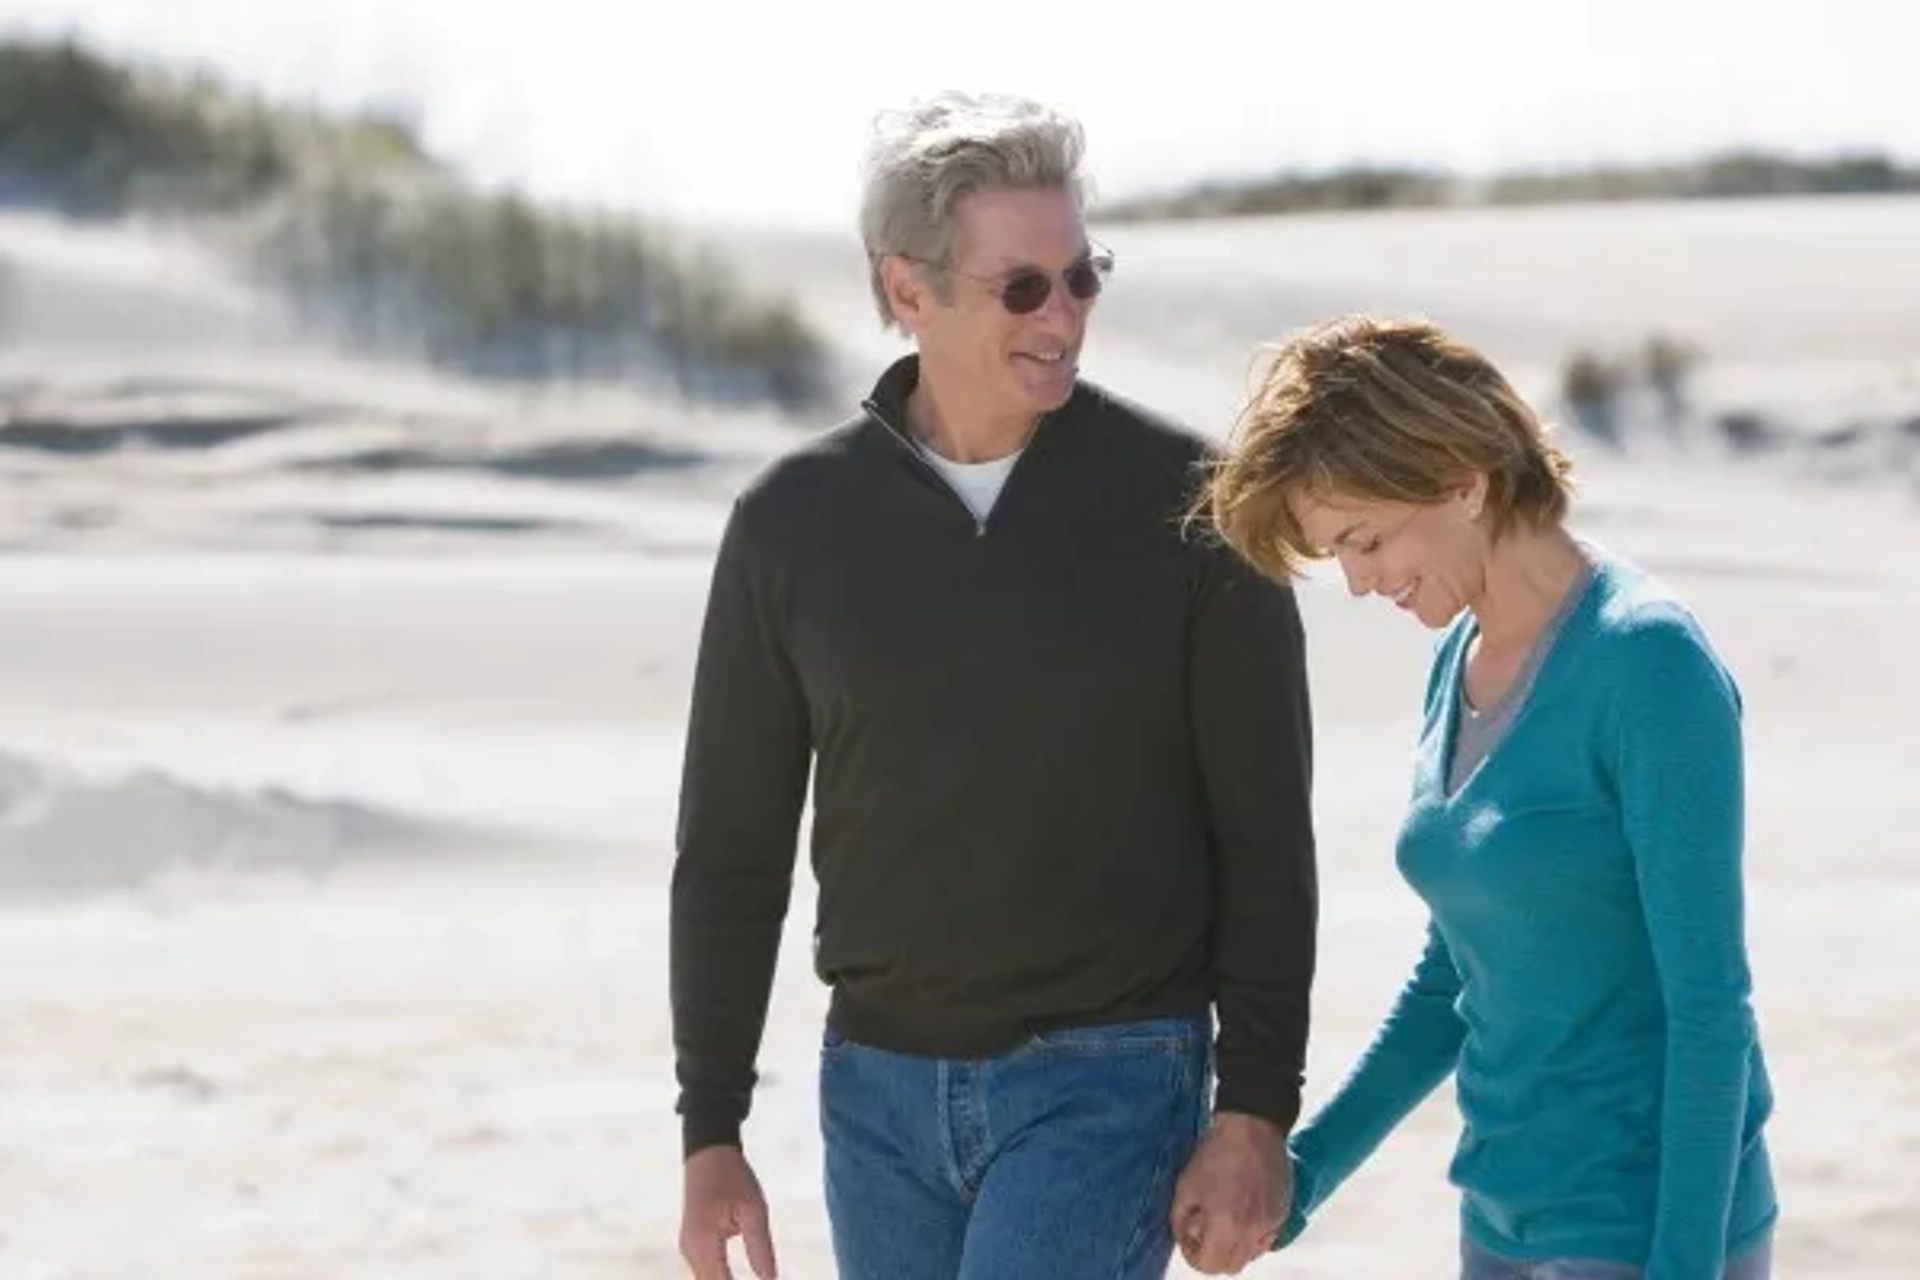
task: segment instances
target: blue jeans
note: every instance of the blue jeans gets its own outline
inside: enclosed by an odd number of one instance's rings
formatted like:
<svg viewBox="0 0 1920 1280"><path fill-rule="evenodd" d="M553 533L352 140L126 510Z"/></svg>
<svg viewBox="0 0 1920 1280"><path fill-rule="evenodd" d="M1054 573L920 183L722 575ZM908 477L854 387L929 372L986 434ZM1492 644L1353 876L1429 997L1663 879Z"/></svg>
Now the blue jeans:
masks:
<svg viewBox="0 0 1920 1280"><path fill-rule="evenodd" d="M1506 1259L1488 1252L1469 1241L1463 1241L1461 1280L1641 1280L1643 1270L1632 1265L1603 1260L1563 1259L1529 1262ZM1728 1262L1722 1280L1769 1280L1771 1273L1771 1236Z"/></svg>
<svg viewBox="0 0 1920 1280"><path fill-rule="evenodd" d="M829 1032L821 1054L820 1093L827 1205L839 1277L852 1280L1161 1280L1174 1249L1168 1222L1172 1190L1207 1121L1211 1078L1211 1028L1206 1018L1169 1018L1045 1033L996 1058L953 1060L906 1056L850 1043Z"/></svg>

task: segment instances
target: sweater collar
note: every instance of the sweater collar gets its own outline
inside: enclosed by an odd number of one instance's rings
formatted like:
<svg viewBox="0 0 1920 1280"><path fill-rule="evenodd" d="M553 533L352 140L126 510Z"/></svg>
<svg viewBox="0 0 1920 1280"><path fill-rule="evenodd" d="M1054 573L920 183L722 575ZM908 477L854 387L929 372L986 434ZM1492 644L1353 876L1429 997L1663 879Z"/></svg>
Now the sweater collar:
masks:
<svg viewBox="0 0 1920 1280"><path fill-rule="evenodd" d="M920 361L917 353L909 353L898 358L880 374L862 407L893 433L911 444L912 439L908 422L908 400L918 383L920 375ZM1071 415L1086 399L1088 392L1084 384L1077 382L1065 405L1042 416L1030 439L1037 438L1043 428L1054 420Z"/></svg>

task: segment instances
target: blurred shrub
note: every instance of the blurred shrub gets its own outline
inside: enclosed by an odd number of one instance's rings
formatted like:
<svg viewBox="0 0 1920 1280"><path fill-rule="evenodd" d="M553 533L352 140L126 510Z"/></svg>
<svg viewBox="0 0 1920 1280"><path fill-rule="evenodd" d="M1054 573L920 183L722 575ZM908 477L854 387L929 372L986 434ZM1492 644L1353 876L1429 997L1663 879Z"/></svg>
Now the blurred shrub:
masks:
<svg viewBox="0 0 1920 1280"><path fill-rule="evenodd" d="M1442 174L1430 170L1358 166L1311 173L1291 173L1241 181L1220 180L1203 183L1184 191L1110 203L1098 209L1101 220L1117 222L1180 218L1196 218L1431 206L1449 201L1452 183Z"/></svg>
<svg viewBox="0 0 1920 1280"><path fill-rule="evenodd" d="M540 209L517 195L481 195L442 181L367 183L348 171L307 179L264 210L252 241L257 273L293 300L308 324L362 349L402 353L469 374L502 378L576 381L636 377L669 381L690 398L737 400L767 399L799 411L825 398L826 348L789 303L748 296L718 255L681 244L666 232L616 217Z"/></svg>
<svg viewBox="0 0 1920 1280"><path fill-rule="evenodd" d="M1642 388L1651 394L1662 423L1671 430L1678 427L1689 411L1688 381L1705 357L1699 346L1664 332L1654 332L1629 354L1611 355L1584 348L1571 352L1561 367L1560 394L1581 427L1601 439L1617 442L1628 399Z"/></svg>
<svg viewBox="0 0 1920 1280"><path fill-rule="evenodd" d="M1213 179L1177 191L1112 202L1097 210L1103 221L1125 221L1459 205L1524 205L1589 201L1920 193L1920 172L1877 152L1845 153L1829 157L1805 158L1738 150L1678 163L1516 171L1474 179L1431 169L1356 166L1321 172L1289 172L1236 179Z"/></svg>
<svg viewBox="0 0 1920 1280"><path fill-rule="evenodd" d="M220 213L241 229L257 277L284 292L310 324L365 350L411 355L472 374L540 380L659 376L698 398L769 399L794 410L813 407L825 397L827 350L791 303L750 294L717 256L629 218L542 208L517 195L478 193L427 154L409 125L384 117L339 118L292 110L232 91L209 77L172 75L117 66L72 43L0 43L0 195L81 215Z"/></svg>
<svg viewBox="0 0 1920 1280"><path fill-rule="evenodd" d="M42 44L0 42L0 163L16 192L75 213L118 213L137 207L222 208L260 197L288 178L294 166L277 120L262 106L226 93L204 78L170 78L140 74L104 61L72 43Z"/></svg>
<svg viewBox="0 0 1920 1280"><path fill-rule="evenodd" d="M1642 375L1657 399L1662 417L1668 426L1676 426L1689 410L1688 382L1703 357L1699 347L1664 333L1653 333L1642 348L1640 364Z"/></svg>
<svg viewBox="0 0 1920 1280"><path fill-rule="evenodd" d="M1618 362L1586 349L1580 349L1571 354L1562 368L1561 389L1563 398L1584 430L1604 440L1613 441L1618 439L1620 402L1632 375Z"/></svg>

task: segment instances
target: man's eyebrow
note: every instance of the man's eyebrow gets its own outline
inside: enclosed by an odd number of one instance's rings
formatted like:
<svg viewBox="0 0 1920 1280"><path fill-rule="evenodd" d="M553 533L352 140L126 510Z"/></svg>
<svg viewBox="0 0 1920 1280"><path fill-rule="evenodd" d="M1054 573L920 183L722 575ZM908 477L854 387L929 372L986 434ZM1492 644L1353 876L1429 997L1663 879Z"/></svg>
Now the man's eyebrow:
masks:
<svg viewBox="0 0 1920 1280"><path fill-rule="evenodd" d="M1003 256L1000 260L999 273L1010 274L1030 270L1046 273L1050 268L1031 260L1018 259ZM1083 263L1089 262L1098 252L1090 242L1082 247L1067 264L1068 268Z"/></svg>

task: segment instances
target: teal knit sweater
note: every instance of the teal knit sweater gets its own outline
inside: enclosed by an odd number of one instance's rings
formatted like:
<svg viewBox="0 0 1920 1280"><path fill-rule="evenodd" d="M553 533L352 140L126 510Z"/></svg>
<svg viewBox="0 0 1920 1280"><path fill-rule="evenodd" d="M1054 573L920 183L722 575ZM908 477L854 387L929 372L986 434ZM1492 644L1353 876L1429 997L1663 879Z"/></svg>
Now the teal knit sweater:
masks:
<svg viewBox="0 0 1920 1280"><path fill-rule="evenodd" d="M1743 922L1743 759L1740 694L1691 614L1646 573L1599 551L1599 562L1506 735L1453 795L1445 790L1447 758L1473 619L1465 613L1441 635L1433 660L1408 812L1397 844L1398 868L1430 910L1426 947L1371 1046L1328 1104L1293 1136L1297 1203L1282 1244L1451 1071L1464 1127L1449 1173L1462 1192L1462 1231L1485 1249L1517 1259L1601 1257L1644 1267L1648 1280L1717 1280L1726 1262L1766 1233L1777 1213L1763 1129L1773 1102L1752 1011Z"/></svg>

